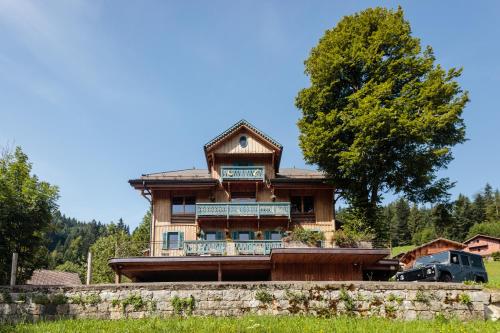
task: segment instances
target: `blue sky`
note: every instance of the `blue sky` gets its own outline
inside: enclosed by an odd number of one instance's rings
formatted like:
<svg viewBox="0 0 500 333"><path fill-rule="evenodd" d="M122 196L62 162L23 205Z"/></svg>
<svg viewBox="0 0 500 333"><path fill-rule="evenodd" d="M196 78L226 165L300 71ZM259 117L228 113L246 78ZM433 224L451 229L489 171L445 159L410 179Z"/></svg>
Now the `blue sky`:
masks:
<svg viewBox="0 0 500 333"><path fill-rule="evenodd" d="M500 1L415 1L411 2L333 1L50 1L0 0L0 146L20 145L29 156L39 177L60 187L60 208L63 213L82 220L96 219L106 222L122 217L131 227L135 227L148 207L147 202L127 184L127 180L149 172L206 166L202 151L202 145L238 120L245 118L284 145L283 166L305 167L297 142L298 132L296 122L300 114L293 104L297 92L309 84L304 72L303 61L326 29L333 27L341 17L372 6L403 7L417 37L434 48L437 59L445 68L464 67L461 85L470 92L471 100L464 113L469 141L454 149L456 159L441 174L458 182L452 193L474 194L488 182L499 188L500 153L499 143L500 116L497 99L500 95Z"/></svg>

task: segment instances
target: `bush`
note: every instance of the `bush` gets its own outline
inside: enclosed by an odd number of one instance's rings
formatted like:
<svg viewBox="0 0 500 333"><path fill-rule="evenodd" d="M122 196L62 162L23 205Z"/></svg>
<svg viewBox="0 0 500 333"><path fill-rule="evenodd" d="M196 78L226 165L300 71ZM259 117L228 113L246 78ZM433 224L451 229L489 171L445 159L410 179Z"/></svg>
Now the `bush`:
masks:
<svg viewBox="0 0 500 333"><path fill-rule="evenodd" d="M498 252L494 252L492 255L493 260L496 261L500 261L500 252L496 251Z"/></svg>
<svg viewBox="0 0 500 333"><path fill-rule="evenodd" d="M255 299L264 304L271 303L273 300L273 296L268 292L264 290L259 290L256 292Z"/></svg>
<svg viewBox="0 0 500 333"><path fill-rule="evenodd" d="M291 233L289 237L292 240L301 242L311 246L317 246L320 241L324 240L324 233L320 231L311 230L298 227L295 227Z"/></svg>

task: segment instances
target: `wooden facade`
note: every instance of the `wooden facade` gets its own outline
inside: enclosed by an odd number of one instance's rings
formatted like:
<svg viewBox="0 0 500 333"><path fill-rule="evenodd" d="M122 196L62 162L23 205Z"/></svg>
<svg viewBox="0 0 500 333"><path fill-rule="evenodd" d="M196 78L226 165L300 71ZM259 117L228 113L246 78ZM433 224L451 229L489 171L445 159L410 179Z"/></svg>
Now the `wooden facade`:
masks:
<svg viewBox="0 0 500 333"><path fill-rule="evenodd" d="M432 241L422 245L398 256L401 263L407 269L412 267L416 259L420 257L433 254L444 251L451 250L461 250L465 248L464 244L447 239L443 238L439 238Z"/></svg>
<svg viewBox="0 0 500 333"><path fill-rule="evenodd" d="M500 252L500 238L491 236L478 234L464 242L466 246L465 250L471 253L478 254L485 257L491 256L494 252Z"/></svg>
<svg viewBox="0 0 500 333"><path fill-rule="evenodd" d="M137 179L129 180L130 184L151 202L152 210L151 240L147 252L152 259L143 259L142 264L125 262L128 268L112 264L114 269L142 281L154 278L145 271L163 271L154 277L161 280L188 279L182 268L204 271L199 279L212 279L224 272L225 279L239 279L237 269L251 271L253 278L281 280L362 280L362 258L343 255L347 261L339 260L339 255L306 254L308 262L304 261L302 253L286 254L285 258L296 258L289 262L282 262L279 251L286 247L281 239L285 233L299 227L320 232L326 236L321 245L323 251L333 246L332 238L335 230L334 205L334 186L319 171L280 167L283 147L276 141L245 121L240 121L216 137L204 146L207 169L190 169L147 174ZM310 260L314 258L330 258L322 263ZM276 259L271 267L271 258L274 254ZM268 259L255 259L258 255ZM169 276L164 270L171 271Z"/></svg>

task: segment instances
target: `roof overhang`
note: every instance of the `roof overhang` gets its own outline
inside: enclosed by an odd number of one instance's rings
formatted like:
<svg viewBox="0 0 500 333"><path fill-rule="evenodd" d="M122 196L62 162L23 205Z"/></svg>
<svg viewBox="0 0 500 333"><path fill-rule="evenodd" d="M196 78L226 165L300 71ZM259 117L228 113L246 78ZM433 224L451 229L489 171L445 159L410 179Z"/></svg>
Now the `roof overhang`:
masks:
<svg viewBox="0 0 500 333"><path fill-rule="evenodd" d="M159 188L173 188L171 189L186 188L209 189L217 186L218 182L216 179L199 179L191 180L169 179L151 179L147 180L139 179L133 179L129 180L129 184L133 187L138 190L150 189Z"/></svg>
<svg viewBox="0 0 500 333"><path fill-rule="evenodd" d="M301 263L330 264L356 264L367 265L374 264L381 259L387 257L390 253L389 249L372 249L350 248L281 248L279 249L273 249L270 256L273 263L288 263L286 264Z"/></svg>

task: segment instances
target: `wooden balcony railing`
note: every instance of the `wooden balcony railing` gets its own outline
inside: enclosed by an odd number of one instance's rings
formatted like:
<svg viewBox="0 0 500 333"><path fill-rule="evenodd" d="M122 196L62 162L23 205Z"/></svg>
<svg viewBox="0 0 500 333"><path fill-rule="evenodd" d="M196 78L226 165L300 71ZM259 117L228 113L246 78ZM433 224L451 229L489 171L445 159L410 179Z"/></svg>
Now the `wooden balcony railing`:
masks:
<svg viewBox="0 0 500 333"><path fill-rule="evenodd" d="M290 202L258 202L254 203L196 203L196 217L227 217L225 218L234 217L281 217L279 216L290 218Z"/></svg>
<svg viewBox="0 0 500 333"><path fill-rule="evenodd" d="M221 166L221 171L220 173L221 181L240 180L257 180L264 181L265 177L265 168L262 166Z"/></svg>
<svg viewBox="0 0 500 333"><path fill-rule="evenodd" d="M283 248L283 245L281 241L265 240L252 240L250 241L234 241L235 248L238 255L269 255L272 249L277 248Z"/></svg>
<svg viewBox="0 0 500 333"><path fill-rule="evenodd" d="M257 240L241 241L237 240L233 242L197 240L198 241L184 241L183 247L185 255L189 256L198 255L269 255L272 249L284 247L282 241L270 240Z"/></svg>
<svg viewBox="0 0 500 333"><path fill-rule="evenodd" d="M226 254L226 241L214 241L199 240L195 241L184 241L183 247L185 255L222 255Z"/></svg>

